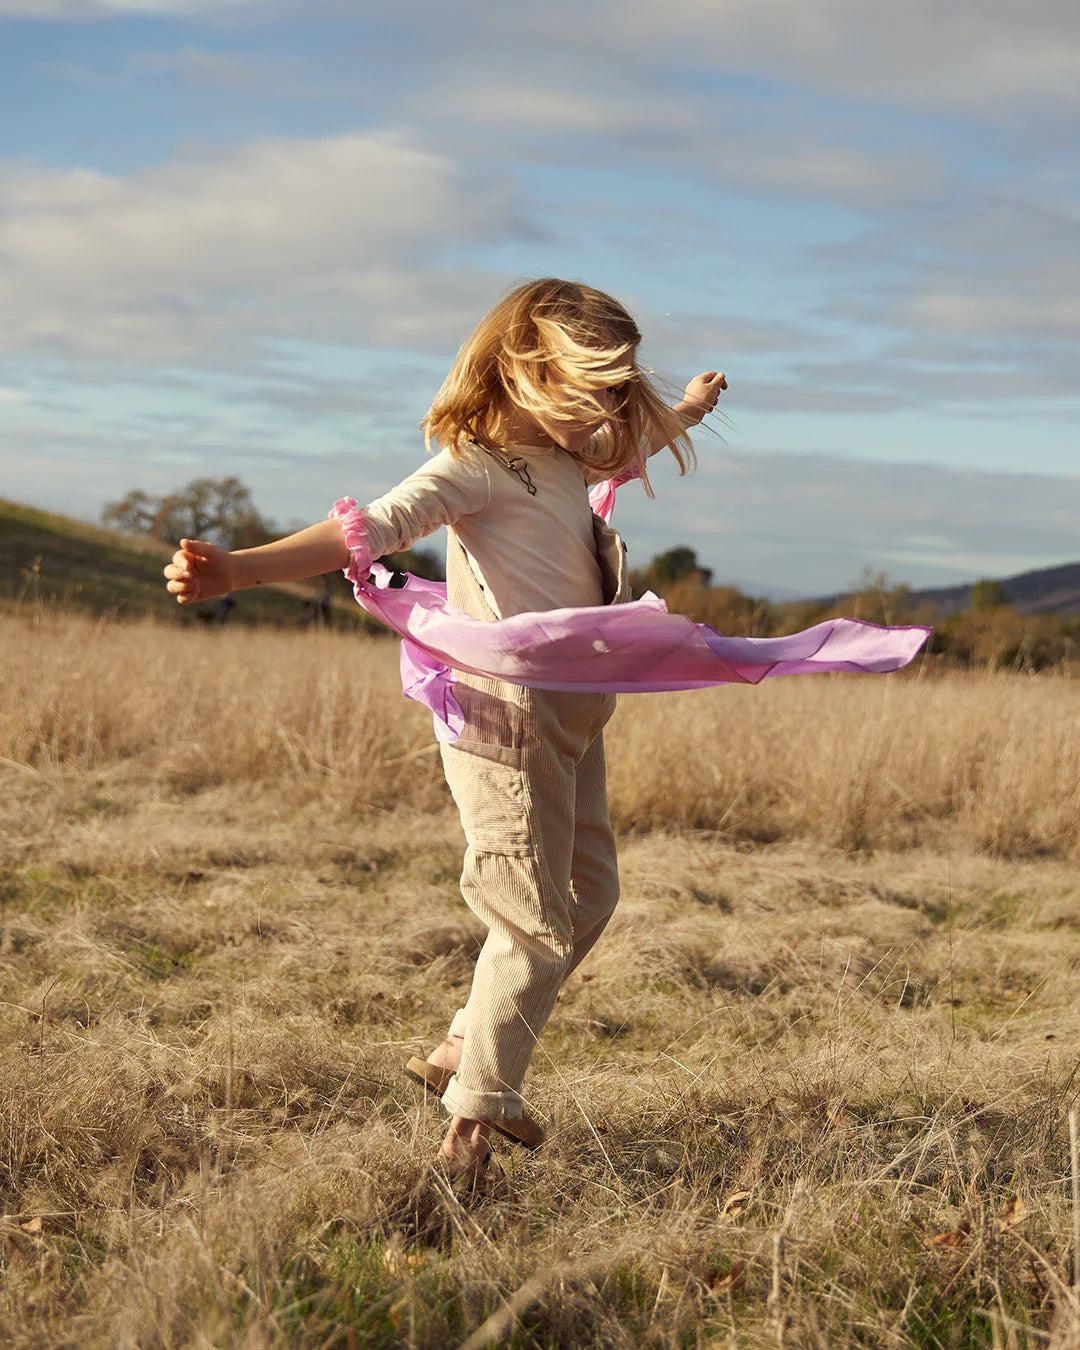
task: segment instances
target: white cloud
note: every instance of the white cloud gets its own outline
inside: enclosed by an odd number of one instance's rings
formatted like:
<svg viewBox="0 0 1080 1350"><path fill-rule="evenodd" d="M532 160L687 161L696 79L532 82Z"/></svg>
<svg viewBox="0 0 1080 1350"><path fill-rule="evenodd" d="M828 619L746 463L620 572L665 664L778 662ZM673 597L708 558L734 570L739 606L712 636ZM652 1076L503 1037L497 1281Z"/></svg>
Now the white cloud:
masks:
<svg viewBox="0 0 1080 1350"><path fill-rule="evenodd" d="M614 151L620 163L681 172L692 182L761 187L795 197L822 199L859 207L877 207L944 191L947 179L939 156L931 146L916 151L883 128L871 148L859 143L866 129L845 119L805 119L788 100L777 99L765 110L723 94L692 89L663 89L664 81L650 76L646 98L639 89L627 93L624 81L599 74L586 93L575 87L573 72L554 64L503 79L498 75L472 74L466 84L439 90L437 106L452 113L455 131L463 121L487 144L519 144L523 133L547 145L561 143L562 154L577 158L586 139L600 142L590 153L596 165L605 165Z"/></svg>
<svg viewBox="0 0 1080 1350"><path fill-rule="evenodd" d="M427 286L441 250L463 240L494 239L523 227L507 191L489 177L478 178L402 133L384 132L316 140L270 139L201 162L175 160L123 179L81 170L30 173L9 171L0 181L0 301L6 314L0 349L27 348L140 360L205 357L276 334L310 337L397 340L432 321ZM462 301L460 279L441 291L442 303Z"/></svg>
<svg viewBox="0 0 1080 1350"><path fill-rule="evenodd" d="M945 332L992 335L1034 334L1043 336L1058 335L1080 339L1080 297L1075 293L1061 294L1052 280L1047 278L1054 293L1036 296L1030 294L1008 296L984 294L984 283L980 285L980 292L943 291L915 296L901 311L910 322Z"/></svg>
<svg viewBox="0 0 1080 1350"><path fill-rule="evenodd" d="M545 193L567 165L603 168L595 190L584 172L570 179L565 199L535 201L561 235L542 255L574 271L573 250L609 251L613 290L638 284L653 300L661 279L687 304L686 275L702 282L687 302L754 316L755 322L701 321L701 343L682 312L664 349L724 353L743 408L870 414L993 398L995 416L1077 390L1065 344L1080 334L1070 118L1059 118L1054 159L1002 161L1006 134L981 140L975 169L1014 174L994 187L1017 201L987 201L989 189L956 167L970 165L972 123L910 118L894 104L1014 115L1013 128L1048 125L1040 100L1070 101L1080 26L1073 8L1037 0L1020 11L999 0L915 0L907 9L859 0L619 0L504 7L496 23L476 0L443 10L406 1L386 12L385 45L372 65L363 113L427 125L425 132L269 140L200 160L179 159L128 176L0 170L0 349L84 357L250 369L263 343L279 338L450 349L494 296L509 254L484 247L526 229L505 182L527 183L539 164ZM117 53L109 76L122 83L135 72L291 97L322 80L322 97L341 101L352 80L337 52L300 42L283 57L280 44L231 44L239 57L177 42L175 51ZM21 6L0 0L0 13L46 12L58 18L131 12L194 13L201 0L54 0ZM236 32L272 13L350 17L340 0L216 4ZM778 196L844 204L863 213L862 227L841 214L829 250L803 247L828 213L806 211L807 232ZM727 205L745 211L742 235L725 235ZM1002 371L984 369L988 338L1002 349ZM717 261L732 239L730 297ZM505 80L503 54L531 55ZM462 47L472 54L467 68L444 58ZM411 38L408 67L389 59ZM790 249L770 236L792 222ZM762 221L761 258L748 218ZM807 87L861 101L807 96ZM677 203L685 219L663 217Z"/></svg>
<svg viewBox="0 0 1080 1350"><path fill-rule="evenodd" d="M942 170L929 155L887 152L870 153L851 146L815 144L809 136L802 145L790 143L800 137L787 136L786 143L761 139L740 145L737 152L717 153L717 164L724 176L744 183L776 189L792 195L806 195L848 205L880 206L939 191L945 179Z"/></svg>
<svg viewBox="0 0 1080 1350"><path fill-rule="evenodd" d="M24 391L7 387L0 387L0 404L18 404L27 401L27 395Z"/></svg>
<svg viewBox="0 0 1080 1350"><path fill-rule="evenodd" d="M600 93L593 87L587 93L560 82L558 71L552 70L548 82L540 81L533 70L505 82L472 74L466 83L439 92L439 102L458 116L480 125L521 128L556 133L570 131L581 134L623 132L662 127L670 132L694 130L701 119L693 101L676 96L666 97L651 90L648 98Z"/></svg>
<svg viewBox="0 0 1080 1350"><path fill-rule="evenodd" d="M903 5L867 0L671 0L661 6L650 0L611 0L601 9L590 5L584 27L591 41L603 40L639 51L649 44L682 45L693 54L694 63L774 75L874 102L973 109L995 116L1003 102L1058 102L1080 109L1080 8L1068 0L958 0L911 0Z"/></svg>
<svg viewBox="0 0 1080 1350"><path fill-rule="evenodd" d="M466 51L473 58L471 74L526 51L532 64L555 57L580 80L596 75L599 65L635 78L644 66L697 73L735 71L785 79L870 102L975 110L996 118L1004 105L1059 103L1080 109L1080 8L1069 0L913 0L903 5L867 0L592 0L586 7L569 0L502 6L495 23L488 0L465 0L454 6L400 4L385 15L411 45L411 59L428 65L448 52ZM285 11L303 19L367 10L367 5L343 6L341 0L43 0L0 0L0 15L79 20L127 15L186 16L226 12L252 21Z"/></svg>
<svg viewBox="0 0 1080 1350"><path fill-rule="evenodd" d="M181 16L216 12L227 8L246 9L265 8L265 0L0 0L0 17L23 17L36 19L80 21L88 19L129 16Z"/></svg>

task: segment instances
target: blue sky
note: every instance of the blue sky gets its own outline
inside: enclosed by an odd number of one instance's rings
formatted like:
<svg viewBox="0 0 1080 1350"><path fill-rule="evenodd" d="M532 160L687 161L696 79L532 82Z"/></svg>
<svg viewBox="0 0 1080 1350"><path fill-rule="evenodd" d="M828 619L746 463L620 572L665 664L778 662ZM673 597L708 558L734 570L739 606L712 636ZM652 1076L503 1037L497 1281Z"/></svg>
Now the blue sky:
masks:
<svg viewBox="0 0 1080 1350"><path fill-rule="evenodd" d="M573 275L617 294L640 319L647 362L677 390L699 369L727 371L726 418L695 438L701 465L694 480L658 472L655 502L631 487L620 494L619 520L637 560L687 542L723 581L807 593L845 587L867 567L922 586L1078 559L1080 387L1080 8L1063 0L914 0L904 7L862 0L591 0L584 12L567 2L372 5L358 0L0 0L0 494L94 520L103 504L135 486L161 493L202 474L241 476L265 514L292 524L319 518L337 495L374 498L424 456L417 425L461 340L507 284L537 274Z"/></svg>

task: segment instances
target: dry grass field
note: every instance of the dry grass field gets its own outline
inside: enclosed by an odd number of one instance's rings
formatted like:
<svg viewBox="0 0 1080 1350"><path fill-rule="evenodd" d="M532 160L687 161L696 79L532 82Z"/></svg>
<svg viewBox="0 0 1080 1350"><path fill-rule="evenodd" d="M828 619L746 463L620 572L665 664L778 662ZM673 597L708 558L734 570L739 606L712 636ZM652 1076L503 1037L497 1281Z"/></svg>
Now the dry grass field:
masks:
<svg viewBox="0 0 1080 1350"><path fill-rule="evenodd" d="M348 635L214 631L6 616L0 623L0 1338L5 1347L658 1347L1080 1347L1075 1144L1069 1142L1080 1042L1080 685L1061 676L813 677L693 694L625 697L609 734L612 808L622 839L624 899L607 935L564 991L527 1085L550 1142L531 1157L499 1147L500 1175L483 1199L458 1196L431 1165L444 1118L399 1069L408 1053L431 1046L464 996L480 934L455 890L462 844L423 711L399 699L395 644Z"/></svg>

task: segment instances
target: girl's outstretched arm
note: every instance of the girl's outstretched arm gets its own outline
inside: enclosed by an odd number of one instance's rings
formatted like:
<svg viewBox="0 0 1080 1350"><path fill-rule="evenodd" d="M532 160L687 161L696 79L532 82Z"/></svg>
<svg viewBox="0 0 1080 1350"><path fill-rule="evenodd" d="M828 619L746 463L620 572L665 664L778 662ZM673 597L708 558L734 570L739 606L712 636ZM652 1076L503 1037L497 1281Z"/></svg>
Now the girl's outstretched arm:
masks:
<svg viewBox="0 0 1080 1350"><path fill-rule="evenodd" d="M706 415L714 410L721 392L728 387L725 375L721 372L708 371L694 377L686 387L683 398L670 409L678 416L687 430L700 423ZM645 446L645 457L649 458L664 449L668 443L658 433Z"/></svg>
<svg viewBox="0 0 1080 1350"><path fill-rule="evenodd" d="M208 542L183 539L171 562L164 569L168 589L181 605L212 599L233 591L269 583L299 580L341 569L348 563L350 556L340 523L335 519L328 519L282 539L250 549L230 551Z"/></svg>

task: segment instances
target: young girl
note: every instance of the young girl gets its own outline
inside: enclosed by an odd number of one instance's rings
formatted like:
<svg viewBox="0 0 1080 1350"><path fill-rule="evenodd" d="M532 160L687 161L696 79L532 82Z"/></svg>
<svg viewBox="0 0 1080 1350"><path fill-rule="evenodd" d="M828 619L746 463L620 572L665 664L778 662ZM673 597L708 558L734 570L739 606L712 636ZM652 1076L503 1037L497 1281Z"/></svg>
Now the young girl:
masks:
<svg viewBox="0 0 1080 1350"><path fill-rule="evenodd" d="M231 553L208 543L186 540L165 570L169 589L183 605L260 584L300 579L341 567L365 576L373 560L410 546L444 524L448 529L447 586L449 602L478 619L494 620L525 612L618 603L629 598L622 541L589 508L589 484L639 475L650 495L645 459L667 447L684 473L694 456L686 431L715 406L726 377L712 370L693 378L676 408L668 408L635 360L642 335L618 301L585 285L547 278L520 286L502 298L467 340L423 423L426 443L439 442L441 451L387 495L358 510L348 498L335 503L327 521L270 544ZM602 731L614 708L613 694L542 691L457 671L454 691L466 722L456 742L442 745L443 764L468 843L461 883L463 897L489 930L475 968L470 998L429 1060L411 1059L407 1069L440 1093L452 1119L439 1155L474 1172L488 1159L491 1127L531 1147L543 1141L543 1130L525 1109L521 1089L530 1058L563 982L587 954L607 923L618 900L616 849L607 809Z"/></svg>

